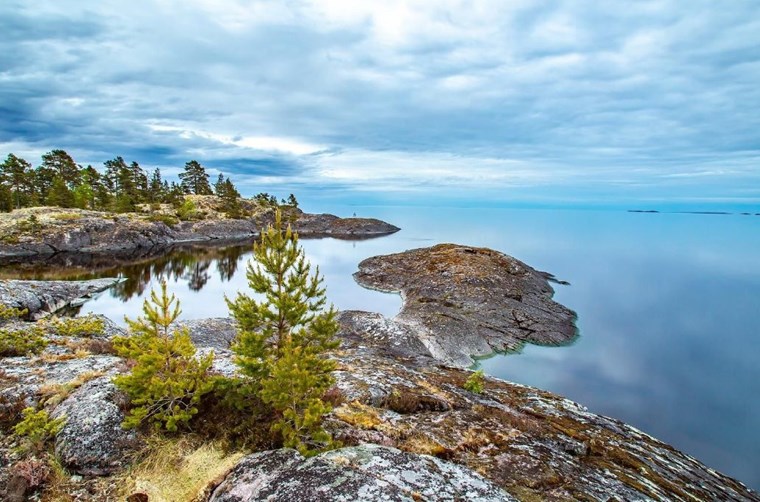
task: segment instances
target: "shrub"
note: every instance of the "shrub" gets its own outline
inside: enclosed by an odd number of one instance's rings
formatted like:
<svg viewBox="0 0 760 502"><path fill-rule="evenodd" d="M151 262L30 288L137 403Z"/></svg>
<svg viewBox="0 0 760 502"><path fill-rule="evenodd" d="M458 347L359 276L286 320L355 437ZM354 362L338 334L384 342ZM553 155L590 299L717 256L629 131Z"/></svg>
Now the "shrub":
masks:
<svg viewBox="0 0 760 502"><path fill-rule="evenodd" d="M3 304L0 304L0 324L13 319L17 319L23 317L28 314L28 309L20 309L12 307L9 307Z"/></svg>
<svg viewBox="0 0 760 502"><path fill-rule="evenodd" d="M23 410L27 407L26 400L24 395L16 395L9 393L0 394L0 431L5 432L11 430L13 426L21 420L23 415Z"/></svg>
<svg viewBox="0 0 760 502"><path fill-rule="evenodd" d="M45 338L42 329L37 326L33 326L27 329L4 329L0 328L0 357L6 357L23 356L29 354L38 354L47 346L48 342Z"/></svg>
<svg viewBox="0 0 760 502"><path fill-rule="evenodd" d="M170 431L176 431L179 425L186 423L198 412L198 405L202 396L212 390L213 384L208 372L213 360L213 353L201 358L195 358L196 350L186 329L173 329L172 326L180 314L179 304L174 295L168 296L166 282L161 283L160 297L152 290L150 300L145 300L143 307L144 317L139 317L135 320L126 319L132 336L116 337L113 342L117 354L133 361L134 366L129 374L115 377L113 382L128 395L133 406L123 424L127 428L136 427L145 421L151 422L157 429L164 428Z"/></svg>
<svg viewBox="0 0 760 502"><path fill-rule="evenodd" d="M23 420L14 426L13 430L16 435L22 438L22 450L39 452L43 450L46 442L54 437L62 428L65 422L65 417L61 417L57 419L51 419L46 410L42 410L36 411L35 408L29 407L22 411Z"/></svg>
<svg viewBox="0 0 760 502"><path fill-rule="evenodd" d="M19 232L26 233L31 233L31 234L39 232L42 228L42 226L38 219L36 215L32 214L26 219L19 222L16 227Z"/></svg>
<svg viewBox="0 0 760 502"><path fill-rule="evenodd" d="M153 214L149 216L148 220L154 222L158 222L163 223L168 226L171 227L178 224L180 220L176 217L171 215L165 214Z"/></svg>
<svg viewBox="0 0 760 502"><path fill-rule="evenodd" d="M418 396L407 391L406 390L402 393L394 389L391 393L385 400L384 405L388 408L398 413L405 414L416 412L420 406L420 400Z"/></svg>
<svg viewBox="0 0 760 502"><path fill-rule="evenodd" d="M484 377L483 370L477 370L470 375L466 381L463 386L464 389L477 394L481 394L484 390Z"/></svg>
<svg viewBox="0 0 760 502"><path fill-rule="evenodd" d="M183 203L179 207L177 210L177 215L180 220L185 221L201 219L201 215L198 210L194 202L190 199L185 199Z"/></svg>
<svg viewBox="0 0 760 502"><path fill-rule="evenodd" d="M73 337L83 337L102 336L105 332L105 323L103 319L90 315L78 318L57 318L52 321L51 326L57 335Z"/></svg>
<svg viewBox="0 0 760 502"><path fill-rule="evenodd" d="M22 478L26 484L24 492L40 488L46 484L52 475L51 469L47 461L37 458L31 457L22 460L14 465L10 472L11 478L15 476Z"/></svg>

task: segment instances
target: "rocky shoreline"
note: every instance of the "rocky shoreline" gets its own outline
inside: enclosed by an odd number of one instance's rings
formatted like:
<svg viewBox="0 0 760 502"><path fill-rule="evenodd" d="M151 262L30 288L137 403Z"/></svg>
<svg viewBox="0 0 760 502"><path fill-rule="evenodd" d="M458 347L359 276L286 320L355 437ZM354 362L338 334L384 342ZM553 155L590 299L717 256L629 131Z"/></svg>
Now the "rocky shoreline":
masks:
<svg viewBox="0 0 760 502"><path fill-rule="evenodd" d="M405 326L425 347L431 356L441 362L465 368L474 364L474 357L487 356L496 352L511 352L519 350L524 344L557 345L571 343L577 335L574 323L577 314L551 299L554 292L549 283L551 275L536 270L517 259L489 249L451 244L442 244L431 247L411 250L396 254L369 258L361 262L354 278L361 285L376 290L401 293L403 300L401 311L384 329L403 330Z"/></svg>
<svg viewBox="0 0 760 502"><path fill-rule="evenodd" d="M575 337L574 313L553 301L548 276L508 256L490 250L456 245L443 245L365 260L355 276L360 283L379 289L402 292L405 306L394 320L371 312L348 311L339 313L341 347L331 355L337 361L336 388L342 398L325 420L325 426L345 447L307 459L288 449L249 454L208 488L206 500L224 501L305 499L318 500L760 500L756 492L631 426L587 411L583 406L551 393L486 376L481 395L464 389L464 383L473 372L466 369L472 355L508 349L523 343L565 343ZM55 450L62 464L80 479L68 488L82 500L109 500L108 480L126 468L142 440L119 426L124 416L122 397L110 381L113 375L125 370L124 361L112 355L88 352L50 332L51 343L40 356L0 357L0 409L21 401L26 405L40 402L47 387L77 380L84 382L59 403L47 404L54 417L65 414L70 418L55 440ZM236 334L233 320L221 318L185 322L200 352L215 351L214 371L229 376L236 371L228 345ZM10 437L0 445L0 485L13 486L9 468L15 461ZM84 283L72 286L68 295L58 295L55 305L79 299ZM7 286L4 305L31 305L11 297L21 287ZM106 319L103 342L123 331ZM41 283L26 290L45 292L49 285Z"/></svg>
<svg viewBox="0 0 760 502"><path fill-rule="evenodd" d="M273 220L273 210L267 210L247 219L212 219L196 221L185 221L170 225L165 222L135 215L125 215L56 208L31 208L3 216L6 221L5 236L0 242L0 259L51 255L64 252L99 254L123 254L140 250L163 249L176 245L195 243L230 243L254 240L262 229ZM380 220L369 218L341 218L328 214L310 214L297 210L290 210L294 228L303 238L327 236L344 239L359 239L370 238L397 232L399 228ZM24 233L16 232L23 227ZM29 222L31 215L36 218Z"/></svg>

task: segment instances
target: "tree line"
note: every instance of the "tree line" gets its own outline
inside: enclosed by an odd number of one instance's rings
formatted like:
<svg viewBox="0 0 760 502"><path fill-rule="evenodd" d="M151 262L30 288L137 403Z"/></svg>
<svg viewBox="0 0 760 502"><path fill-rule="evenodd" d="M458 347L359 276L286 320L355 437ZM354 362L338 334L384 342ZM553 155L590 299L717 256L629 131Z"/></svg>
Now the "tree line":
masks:
<svg viewBox="0 0 760 502"><path fill-rule="evenodd" d="M40 206L44 205L125 213L135 211L138 204L151 204L170 203L176 205L182 204L185 195L216 195L222 198L224 207L236 208L240 194L229 178L220 174L212 187L205 169L199 162L192 160L186 163L183 172L179 174L179 183L164 179L158 167L149 173L134 161L128 164L121 156L105 161L102 172L89 165L82 167L64 150L56 149L42 155L40 166L34 167L30 162L11 153L0 166L0 211L10 211L18 208ZM271 197L267 194L258 194L262 196Z"/></svg>

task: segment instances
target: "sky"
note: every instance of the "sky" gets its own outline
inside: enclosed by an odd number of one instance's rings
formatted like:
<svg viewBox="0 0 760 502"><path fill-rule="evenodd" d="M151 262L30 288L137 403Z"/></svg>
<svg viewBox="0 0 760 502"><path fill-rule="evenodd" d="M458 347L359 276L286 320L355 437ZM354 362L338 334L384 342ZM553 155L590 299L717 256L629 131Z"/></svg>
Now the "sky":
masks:
<svg viewBox="0 0 760 502"><path fill-rule="evenodd" d="M14 153L38 165L42 152L64 148L81 164L98 166L117 155L173 177L189 159L199 160L214 177L220 172L230 176L245 196L264 191L322 201L401 204L434 203L662 207L734 207L760 211L760 9L757 0L668 1L383 0L169 1L1 0L0 5L0 156Z"/></svg>

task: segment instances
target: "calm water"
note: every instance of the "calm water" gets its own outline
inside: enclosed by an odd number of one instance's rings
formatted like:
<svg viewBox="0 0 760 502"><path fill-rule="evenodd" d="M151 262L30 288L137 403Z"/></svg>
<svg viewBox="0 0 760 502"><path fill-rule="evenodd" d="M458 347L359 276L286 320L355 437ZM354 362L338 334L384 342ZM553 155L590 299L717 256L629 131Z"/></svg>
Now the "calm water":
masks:
<svg viewBox="0 0 760 502"><path fill-rule="evenodd" d="M368 257L447 241L495 248L570 282L571 286L555 286L557 300L578 312L580 336L572 346L551 348L528 346L519 354L491 357L480 364L491 375L557 392L585 405L592 411L624 420L756 488L760 488L760 273L760 217L677 214L639 214L614 211L353 207L333 210L339 214L380 217L403 228L395 235L366 241L310 240L301 241L312 263L318 264L324 274L329 296L338 308L374 310L391 316L400 308L400 297L364 290L350 278L360 260ZM85 305L85 310L105 314L115 319L138 315L144 295L156 284L156 275L168 276L171 288L181 300L185 319L228 315L222 297L246 289L244 270L250 255L247 247L222 251L205 250L182 253L141 265L104 270L101 275L121 273L131 279L120 288Z"/></svg>

